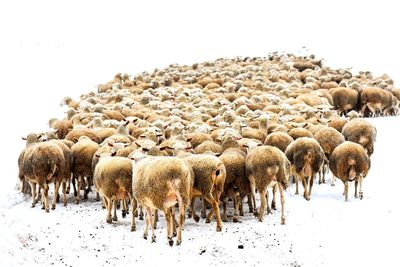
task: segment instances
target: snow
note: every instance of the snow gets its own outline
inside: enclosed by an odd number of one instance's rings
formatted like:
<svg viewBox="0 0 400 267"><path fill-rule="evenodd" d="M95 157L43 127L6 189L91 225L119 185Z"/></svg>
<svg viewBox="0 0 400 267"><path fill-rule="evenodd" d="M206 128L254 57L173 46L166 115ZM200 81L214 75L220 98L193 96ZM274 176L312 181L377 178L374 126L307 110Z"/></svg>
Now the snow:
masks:
<svg viewBox="0 0 400 267"><path fill-rule="evenodd" d="M22 195L16 189L18 156L24 145L20 138L30 132L46 130L48 118L63 116L64 109L59 108L60 100L67 95L77 98L81 94L95 89L96 84L105 82L118 72L136 73L173 63L186 64L228 56L264 56L271 51L310 52L326 59L325 64L334 67L352 67L356 70L371 70L376 76L387 72L398 84L400 80L398 69L400 40L396 34L399 23L398 9L393 1L365 1L361 3L345 1L283 1L275 2L205 1L181 4L176 1L115 1L111 4L100 1L74 1L62 2L17 0L0 2L0 22L2 26L2 40L0 44L0 84L3 95L0 107L2 151L0 158L2 173L0 192L0 266L77 266L84 264L107 266L142 264L153 266L164 264L203 266L217 265L320 266L398 266L397 243L399 239L400 211L397 199L400 180L397 171L400 127L398 117L370 119L379 131L370 172L364 183L364 197L362 201L353 198L354 184L349 191L349 202L345 203L342 194L344 185L339 181L331 188L329 179L324 185L314 184L311 201L307 202L290 187L286 193L287 225L280 225L280 208L260 223L249 213L238 223L226 222L221 233L215 233L215 220L210 224L186 219L182 246L170 248L166 243L165 223L162 216L157 231L157 243L142 239L143 221L138 221L137 232L130 232L130 216L110 225L105 222L105 212L91 194L88 201L76 206L70 197L67 209L59 205L47 215L38 206L30 209L30 198Z"/></svg>

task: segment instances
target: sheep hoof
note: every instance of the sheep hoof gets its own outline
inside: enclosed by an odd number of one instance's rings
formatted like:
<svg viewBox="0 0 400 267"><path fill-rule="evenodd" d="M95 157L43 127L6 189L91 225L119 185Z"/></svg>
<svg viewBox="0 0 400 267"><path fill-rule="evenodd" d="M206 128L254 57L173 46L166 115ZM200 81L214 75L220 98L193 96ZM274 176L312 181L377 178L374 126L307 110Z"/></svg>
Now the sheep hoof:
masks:
<svg viewBox="0 0 400 267"><path fill-rule="evenodd" d="M75 201L75 204L79 204L80 202L77 198Z"/></svg>
<svg viewBox="0 0 400 267"><path fill-rule="evenodd" d="M207 224L211 222L211 220L207 218L205 222L206 224L207 222Z"/></svg>
<svg viewBox="0 0 400 267"><path fill-rule="evenodd" d="M136 230L136 226L132 225L131 228L131 232L137 231Z"/></svg>
<svg viewBox="0 0 400 267"><path fill-rule="evenodd" d="M267 208L267 215L272 214L272 212L270 208Z"/></svg>
<svg viewBox="0 0 400 267"><path fill-rule="evenodd" d="M285 218L281 218L281 225L285 225Z"/></svg>
<svg viewBox="0 0 400 267"><path fill-rule="evenodd" d="M67 189L66 192L66 194L69 194L70 193L70 189Z"/></svg>
<svg viewBox="0 0 400 267"><path fill-rule="evenodd" d="M206 218L206 214L205 213L201 213L201 216L204 220Z"/></svg>
<svg viewBox="0 0 400 267"><path fill-rule="evenodd" d="M144 234L143 237L146 241L147 239L147 234Z"/></svg>
<svg viewBox="0 0 400 267"><path fill-rule="evenodd" d="M335 183L331 183L332 188L334 185L335 187Z"/></svg>
<svg viewBox="0 0 400 267"><path fill-rule="evenodd" d="M168 242L170 244L168 245L172 247L174 243L174 242L171 237Z"/></svg>
<svg viewBox="0 0 400 267"><path fill-rule="evenodd" d="M67 207L67 202L64 202L63 205L65 207Z"/></svg>
<svg viewBox="0 0 400 267"><path fill-rule="evenodd" d="M361 201L363 198L363 192L360 192L359 195Z"/></svg>
<svg viewBox="0 0 400 267"><path fill-rule="evenodd" d="M224 217L221 218L221 219L223 222L227 222L228 220L226 216Z"/></svg>
<svg viewBox="0 0 400 267"><path fill-rule="evenodd" d="M32 203L31 206L31 208L34 208L36 204L37 203Z"/></svg>
<svg viewBox="0 0 400 267"><path fill-rule="evenodd" d="M177 246L181 245L182 241L183 240L177 240L176 244Z"/></svg>
<svg viewBox="0 0 400 267"><path fill-rule="evenodd" d="M308 201L310 200L310 197L308 195L307 197L303 197Z"/></svg>
<svg viewBox="0 0 400 267"><path fill-rule="evenodd" d="M49 213L49 208L46 208L45 211L47 213Z"/></svg>
<svg viewBox="0 0 400 267"><path fill-rule="evenodd" d="M127 214L125 210L123 210L122 213L122 217L125 218L126 218L126 214Z"/></svg>
<svg viewBox="0 0 400 267"><path fill-rule="evenodd" d="M253 213L255 217L256 215L256 218L259 214L258 211L255 210Z"/></svg>
<svg viewBox="0 0 400 267"><path fill-rule="evenodd" d="M274 200L271 205L271 208L274 210L276 210L276 204Z"/></svg>
<svg viewBox="0 0 400 267"><path fill-rule="evenodd" d="M233 217L233 220L231 220L235 223L238 223L239 221L240 220L236 217Z"/></svg>
<svg viewBox="0 0 400 267"><path fill-rule="evenodd" d="M258 217L258 221L261 222L263 222L263 217L259 216L261 217Z"/></svg>
<svg viewBox="0 0 400 267"><path fill-rule="evenodd" d="M152 243L156 243L156 236L152 236L151 244Z"/></svg>
<svg viewBox="0 0 400 267"><path fill-rule="evenodd" d="M240 216L244 216L244 212L240 212L239 214Z"/></svg>
<svg viewBox="0 0 400 267"><path fill-rule="evenodd" d="M43 210L45 210L45 206L43 204L41 208Z"/></svg>
<svg viewBox="0 0 400 267"><path fill-rule="evenodd" d="M53 210L55 210L56 206L56 205L53 204L51 208Z"/></svg>
<svg viewBox="0 0 400 267"><path fill-rule="evenodd" d="M198 223L200 219L201 218L197 215L194 215L193 218L196 223Z"/></svg>
<svg viewBox="0 0 400 267"><path fill-rule="evenodd" d="M106 219L106 222L110 224L112 223L112 221L111 217L110 217Z"/></svg>
<svg viewBox="0 0 400 267"><path fill-rule="evenodd" d="M143 214L139 215L139 220L143 220L143 215L141 215Z"/></svg>
<svg viewBox="0 0 400 267"><path fill-rule="evenodd" d="M217 225L216 230L217 232L221 232L222 230L222 226L221 225Z"/></svg>
<svg viewBox="0 0 400 267"><path fill-rule="evenodd" d="M118 220L117 216L113 216L112 219L114 221L118 221Z"/></svg>

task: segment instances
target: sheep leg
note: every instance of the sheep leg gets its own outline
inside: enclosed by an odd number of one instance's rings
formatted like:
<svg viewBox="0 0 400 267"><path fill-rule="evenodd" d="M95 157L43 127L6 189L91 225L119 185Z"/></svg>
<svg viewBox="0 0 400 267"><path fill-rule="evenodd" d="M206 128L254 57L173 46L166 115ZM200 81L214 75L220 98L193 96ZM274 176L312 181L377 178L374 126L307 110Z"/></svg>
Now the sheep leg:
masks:
<svg viewBox="0 0 400 267"><path fill-rule="evenodd" d="M156 229L157 228L158 216L158 209L156 209L154 213L153 228Z"/></svg>
<svg viewBox="0 0 400 267"><path fill-rule="evenodd" d="M36 203L37 203L36 196L36 183L32 182L29 182L29 183L31 187L32 200L32 204L31 206L32 208L35 207Z"/></svg>
<svg viewBox="0 0 400 267"><path fill-rule="evenodd" d="M66 194L69 194L70 193L71 181L71 174L70 174L67 180Z"/></svg>
<svg viewBox="0 0 400 267"><path fill-rule="evenodd" d="M82 180L83 178L80 174L78 178L78 183L76 192L76 196L75 203L78 204L79 204L80 200L80 192L82 184Z"/></svg>
<svg viewBox="0 0 400 267"><path fill-rule="evenodd" d="M131 231L136 231L136 226L135 215L137 207L137 202L135 198L133 197L131 197L132 212L132 216Z"/></svg>
<svg viewBox="0 0 400 267"><path fill-rule="evenodd" d="M42 197L44 201L45 212L49 213L49 202L48 195L49 187L47 183L44 183L43 186Z"/></svg>
<svg viewBox="0 0 400 267"><path fill-rule="evenodd" d="M294 174L295 184L296 189L295 194L299 194L299 184L298 186L299 182L299 178L295 175Z"/></svg>
<svg viewBox="0 0 400 267"><path fill-rule="evenodd" d="M57 198L58 194L60 185L60 181L55 181L54 190L54 191L53 201L51 209L54 210L56 207L57 200L58 196Z"/></svg>
<svg viewBox="0 0 400 267"><path fill-rule="evenodd" d="M335 186L336 181L336 177L332 174L332 177L331 186Z"/></svg>
<svg viewBox="0 0 400 267"><path fill-rule="evenodd" d="M203 196L202 201L201 217L204 219L205 219L207 215L206 214L206 206L207 204L205 199Z"/></svg>
<svg viewBox="0 0 400 267"><path fill-rule="evenodd" d="M266 189L265 190L266 205L267 207L267 215L271 214L272 212L271 213L271 208L269 204L269 193L268 188Z"/></svg>
<svg viewBox="0 0 400 267"><path fill-rule="evenodd" d="M191 208L192 216L194 220L196 223L199 222L200 217L196 214L195 209L195 199L197 198L193 197L192 196L191 204Z"/></svg>
<svg viewBox="0 0 400 267"><path fill-rule="evenodd" d="M344 184L344 190L345 200L347 203L348 199L348 181L345 181Z"/></svg>
<svg viewBox="0 0 400 267"><path fill-rule="evenodd" d="M76 178L74 174L72 177L72 182L74 193L75 198L77 195L76 182Z"/></svg>
<svg viewBox="0 0 400 267"><path fill-rule="evenodd" d="M172 247L174 242L172 238L172 231L173 226L171 210L168 208L164 210L164 212L167 224L167 236L168 244Z"/></svg>
<svg viewBox="0 0 400 267"><path fill-rule="evenodd" d="M319 184L322 184L322 175L323 171L322 168L318 171L319 179Z"/></svg>
<svg viewBox="0 0 400 267"><path fill-rule="evenodd" d="M310 199L308 192L308 178L310 177L306 176L308 177L302 177L302 184L304 189L304 193L303 195L306 200L309 201Z"/></svg>
<svg viewBox="0 0 400 267"><path fill-rule="evenodd" d="M212 208L209 213L206 220L206 223L210 223L213 216L213 213L215 213L217 224L216 231L218 232L222 231L222 221L220 217L219 204L218 202L210 192L209 195L205 197L204 198L211 204Z"/></svg>
<svg viewBox="0 0 400 267"><path fill-rule="evenodd" d="M361 176L363 175L359 176L359 188L360 186L359 191L359 195L361 201L363 198L363 192L362 188L363 176Z"/></svg>
<svg viewBox="0 0 400 267"><path fill-rule="evenodd" d="M234 210L233 221L234 223L239 222L239 217L238 219L239 214L239 210L241 205L241 199L240 194L238 191L235 195L234 200Z"/></svg>
<svg viewBox="0 0 400 267"><path fill-rule="evenodd" d="M63 181L62 184L63 202L64 207L68 206L67 205L67 200L66 185L66 181Z"/></svg>
<svg viewBox="0 0 400 267"><path fill-rule="evenodd" d="M251 197L251 201L255 200L254 201L254 204L253 209L254 215L257 216L258 214L257 207L256 209L255 196L255 181L253 176L251 176L250 178L249 176L250 185Z"/></svg>
<svg viewBox="0 0 400 267"><path fill-rule="evenodd" d="M39 184L36 184L37 189L36 202L36 203L40 201L39 200L41 201L42 205L44 204L41 191L41 188ZM44 207L41 208L44 209Z"/></svg>
<svg viewBox="0 0 400 267"><path fill-rule="evenodd" d="M285 198L283 188L281 184L279 182L278 185L280 195L281 209L281 225L284 225L285 223Z"/></svg>
<svg viewBox="0 0 400 267"><path fill-rule="evenodd" d="M311 175L309 178L309 189L308 194L309 198L312 192L312 189L314 182L315 175Z"/></svg>
<svg viewBox="0 0 400 267"><path fill-rule="evenodd" d="M357 193L358 187L358 179L360 178L356 177L355 184L355 192L354 197L357 198L358 198L358 191Z"/></svg>
<svg viewBox="0 0 400 267"><path fill-rule="evenodd" d="M149 225L152 225L152 216L150 208L146 207L146 224L143 236L143 238L147 240L148 235L148 231Z"/></svg>
<svg viewBox="0 0 400 267"><path fill-rule="evenodd" d="M266 204L267 204L267 200L266 198L267 194L266 189L264 189L259 192L261 202L260 209L258 216L258 218L259 222L263 222L263 218Z"/></svg>
<svg viewBox="0 0 400 267"><path fill-rule="evenodd" d="M273 187L273 198L272 202L271 207L273 210L276 210L276 198L277 186L279 185L275 184Z"/></svg>
<svg viewBox="0 0 400 267"><path fill-rule="evenodd" d="M114 207L112 208L114 208L113 211L113 215L112 220L114 221L118 221L117 214L117 204L118 200L116 199L112 200L112 202Z"/></svg>
<svg viewBox="0 0 400 267"><path fill-rule="evenodd" d="M179 215L178 232L177 236L177 240L176 245L180 245L182 242L182 230L184 222L185 216L185 212L184 207L183 200L179 192L180 191L176 191L176 196L178 201ZM174 217L175 219L175 216Z"/></svg>
<svg viewBox="0 0 400 267"><path fill-rule="evenodd" d="M104 196L103 197L103 201L105 205L107 214L106 221L108 223L112 223L111 208L112 210L112 200Z"/></svg>
<svg viewBox="0 0 400 267"><path fill-rule="evenodd" d="M227 215L226 211L227 209L227 199L225 196L222 201L223 207L223 211L222 218L221 218L223 222L227 222Z"/></svg>
<svg viewBox="0 0 400 267"><path fill-rule="evenodd" d="M243 201L241 196L240 195L239 206L239 214L240 216L244 216L243 205ZM249 209L250 211L250 206Z"/></svg>
<svg viewBox="0 0 400 267"><path fill-rule="evenodd" d="M123 198L122 201L122 207L123 205L122 212L122 217L125 218L127 213L128 213L127 201L126 198Z"/></svg>
<svg viewBox="0 0 400 267"><path fill-rule="evenodd" d="M88 193L90 190L90 177L86 177L83 179L83 183L82 187L83 185L84 194L83 199L87 200L88 198Z"/></svg>

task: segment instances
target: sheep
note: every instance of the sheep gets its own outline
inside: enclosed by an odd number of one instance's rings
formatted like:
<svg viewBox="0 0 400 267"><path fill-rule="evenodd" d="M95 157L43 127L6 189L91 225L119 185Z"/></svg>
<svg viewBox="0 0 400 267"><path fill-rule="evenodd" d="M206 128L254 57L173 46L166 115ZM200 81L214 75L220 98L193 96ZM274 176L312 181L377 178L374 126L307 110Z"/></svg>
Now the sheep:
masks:
<svg viewBox="0 0 400 267"><path fill-rule="evenodd" d="M49 126L54 129L58 131L56 132L58 139L64 139L66 136L73 128L72 122L69 120L63 119L65 120L51 119L49 121Z"/></svg>
<svg viewBox="0 0 400 267"><path fill-rule="evenodd" d="M348 88L339 87L337 88L331 89L330 91L332 95L334 106L338 109L339 115L346 115L348 111L349 111L357 107L359 100L359 95L358 91Z"/></svg>
<svg viewBox="0 0 400 267"><path fill-rule="evenodd" d="M179 214L177 240L175 244L180 245L182 241L182 229L185 215L184 214L186 207L189 205L191 196L191 189L193 185L193 181L190 170L187 164L181 159L173 157L148 157L133 163L132 178L132 193L137 202L145 207L146 211L146 225L143 237L147 240L149 224L152 228L152 242L155 242L156 238L153 225L154 226L152 214L155 209L163 210L167 221L167 235L169 246L173 245L172 235L174 222L175 218L173 210L176 203L178 202ZM134 212L135 214L134 205L132 205L132 223L131 230L134 231L136 227Z"/></svg>
<svg viewBox="0 0 400 267"><path fill-rule="evenodd" d="M367 110L373 115L378 115L382 114L384 109L392 106L393 101L394 97L392 93L378 87L367 87L362 89L360 93L360 113L364 115L364 116L368 115Z"/></svg>
<svg viewBox="0 0 400 267"><path fill-rule="evenodd" d="M268 145L273 146L278 148L283 152L285 152L288 145L294 141L294 140L291 136L284 132L274 132L270 134L269 134L266 139L264 143L264 145Z"/></svg>
<svg viewBox="0 0 400 267"><path fill-rule="evenodd" d="M194 151L198 154L202 154L208 151L210 151L218 155L222 153L222 149L221 145L215 143L215 142L206 140L202 143L194 148Z"/></svg>
<svg viewBox="0 0 400 267"><path fill-rule="evenodd" d="M297 139L287 147L285 153L287 157L291 164L291 173L295 176L296 190L295 194L299 194L298 187L298 181L300 177L303 185L304 191L303 197L309 202L311 193L315 175L320 169L322 166L324 158L324 154L323 150L320 145L315 139L307 137L302 137Z"/></svg>
<svg viewBox="0 0 400 267"><path fill-rule="evenodd" d="M239 144L236 139L231 136L227 136L223 141L222 145L223 153L219 157L223 163L225 167L226 171L226 177L224 185L224 192L221 198L223 202L223 209L222 221L227 221L226 208L226 198L231 196L234 201L234 209L233 222L238 222L239 208L241 211L241 215L243 215L243 210L242 199L250 194L249 186L249 182L246 176L245 167L246 153L242 151ZM250 207L251 212L252 211L253 207Z"/></svg>
<svg viewBox="0 0 400 267"><path fill-rule="evenodd" d="M346 118L340 117L332 117L328 120L328 124L327 126L334 128L339 132L342 132L342 130L344 126L348 121Z"/></svg>
<svg viewBox="0 0 400 267"><path fill-rule="evenodd" d="M319 177L319 184L324 183L325 183L325 174L329 165L329 160L330 156L335 148L339 145L345 141L344 136L334 128L330 127L323 126L314 134L314 138L318 141L323 150L325 155L323 167L322 168ZM331 185L333 186L335 183L335 178L333 178ZM322 180L321 178L322 175Z"/></svg>
<svg viewBox="0 0 400 267"><path fill-rule="evenodd" d="M369 158L373 154L374 150L374 143L376 140L377 131L375 127L369 122L361 118L357 118L349 121L350 122L346 123L342 130L342 133L346 140L358 143L364 147L367 151Z"/></svg>
<svg viewBox="0 0 400 267"><path fill-rule="evenodd" d="M370 159L363 147L359 144L350 141L346 141L335 148L330 158L329 167L332 173L340 179L344 184L344 191L345 201L348 201L348 182L355 181L355 193L353 197L363 199L363 193L362 186L363 180L366 176L370 168ZM359 195L357 191L359 185Z"/></svg>
<svg viewBox="0 0 400 267"><path fill-rule="evenodd" d="M290 165L284 153L275 147L269 146L261 146L251 149L247 155L245 163L246 169L246 174L250 182L250 188L254 199L255 197L255 188L259 191L261 201L261 205L258 214L258 220L262 223L266 204L267 204L267 213L268 215L271 211L268 198L268 188L273 186L274 192L278 188L280 194L281 208L281 224L285 224L285 215L284 210L285 200L283 191L289 186L289 175ZM273 201L275 204L275 196ZM256 206L253 207L256 211ZM257 212L255 212L256 216Z"/></svg>
<svg viewBox="0 0 400 267"><path fill-rule="evenodd" d="M27 147L24 153L22 161L22 174L31 185L32 199L32 207L34 207L36 203L36 185L37 183L42 190L43 209L47 212L49 212L49 202L48 198L49 184L54 182L54 193L52 205L51 209L55 209L56 205L56 201L60 185L63 179L63 170L65 167L65 160L63 150L56 144L47 140L46 142L39 142ZM65 183L63 186L63 195L64 203L66 203Z"/></svg>
<svg viewBox="0 0 400 267"><path fill-rule="evenodd" d="M93 141L87 136L82 136L77 143L72 146L73 164L72 170L73 176L72 181L74 189L75 201L76 204L79 204L80 200L80 190L84 187L84 199L87 199L87 195L90 190L91 185L93 176L92 163L93 157L96 152L100 147L97 143ZM75 180L78 180L78 184L77 189L75 186Z"/></svg>
<svg viewBox="0 0 400 267"><path fill-rule="evenodd" d="M124 207L122 211L122 217L125 217L128 210L126 203L126 199L131 199L132 205L136 205L136 201L132 197L132 162L130 159L122 157L101 156L101 157L95 168L93 177L96 190L102 198L107 211L106 223L110 223L118 220L116 212L117 204L116 206L118 200L122 200ZM114 203L114 213L112 218L111 216L111 210ZM136 210L135 206L132 210Z"/></svg>
<svg viewBox="0 0 400 267"><path fill-rule="evenodd" d="M222 221L220 217L219 207L220 195L222 194L226 175L226 170L224 164L218 157L211 155L191 155L184 158L193 171L194 175L194 179L193 192L191 202L191 209L193 218L196 222L200 221L198 215L196 215L194 207L196 197L202 196L205 200L211 204L212 208L207 216L206 223L210 223L214 212L215 214L217 223L216 230L218 232L222 230Z"/></svg>
<svg viewBox="0 0 400 267"><path fill-rule="evenodd" d="M66 136L65 139L71 141L75 143L78 142L79 138L82 136L86 136L93 140L94 142L99 143L100 143L100 140L98 136L94 133L92 129L84 128L80 128L78 129L74 129L69 132Z"/></svg>
<svg viewBox="0 0 400 267"><path fill-rule="evenodd" d="M195 148L201 144L206 141L213 141L211 135L203 133L193 133L188 135L187 136L187 141L191 143L191 145Z"/></svg>
<svg viewBox="0 0 400 267"><path fill-rule="evenodd" d="M295 140L302 137L307 137L312 138L313 136L313 134L308 130L304 128L294 128L290 130L289 130L288 134Z"/></svg>

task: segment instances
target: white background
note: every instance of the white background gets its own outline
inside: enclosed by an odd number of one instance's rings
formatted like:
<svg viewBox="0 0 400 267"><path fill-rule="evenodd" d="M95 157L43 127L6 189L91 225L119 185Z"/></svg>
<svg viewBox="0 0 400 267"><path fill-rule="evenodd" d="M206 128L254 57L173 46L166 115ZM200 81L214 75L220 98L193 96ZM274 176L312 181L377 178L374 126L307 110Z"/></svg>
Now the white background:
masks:
<svg viewBox="0 0 400 267"><path fill-rule="evenodd" d="M377 75L387 73L398 83L400 79L399 65L400 59L399 49L400 45L399 31L400 19L396 1L207 1L0 1L0 105L2 150L1 154L2 184L0 192L9 192L17 178L17 157L24 145L20 138L30 132L46 130L48 118L63 115L59 104L62 97L69 95L76 98L81 94L95 89L96 85L110 79L118 72L133 74L146 70L163 67L171 63L186 64L223 57L246 56L265 56L270 52L277 51L297 53L307 51L325 59L325 64L335 67L352 67L357 70L370 70ZM398 120L389 126L398 128ZM352 213L345 211L345 217Z"/></svg>

